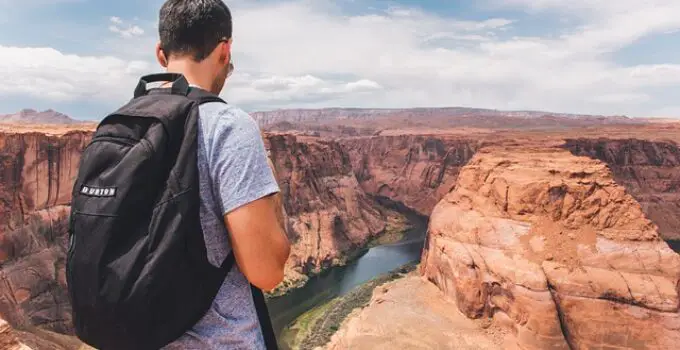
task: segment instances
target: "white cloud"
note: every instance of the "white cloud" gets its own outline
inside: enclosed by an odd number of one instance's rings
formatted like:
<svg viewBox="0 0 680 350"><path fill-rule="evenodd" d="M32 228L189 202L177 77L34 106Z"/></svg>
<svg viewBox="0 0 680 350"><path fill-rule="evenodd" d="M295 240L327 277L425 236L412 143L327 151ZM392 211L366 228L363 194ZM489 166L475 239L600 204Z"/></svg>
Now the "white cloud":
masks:
<svg viewBox="0 0 680 350"><path fill-rule="evenodd" d="M262 96L267 95L267 105L277 107L306 105L324 103L342 98L349 94L365 94L380 90L383 86L373 81L364 79L348 82L329 79L325 80L312 75L294 76L276 76L257 78L248 75L244 77L236 77L228 83L234 86L229 88L230 92L238 95L238 104L257 104L262 103Z"/></svg>
<svg viewBox="0 0 680 350"><path fill-rule="evenodd" d="M142 28L137 25L131 25L125 24L123 20L119 17L114 16L109 18L112 24L108 27L110 31L119 35L124 38L129 38L143 35L145 32Z"/></svg>
<svg viewBox="0 0 680 350"><path fill-rule="evenodd" d="M622 93L618 94L614 93L615 94L606 94L592 97L590 100L593 102L607 104L633 104L646 102L651 99L649 95L640 93Z"/></svg>
<svg viewBox="0 0 680 350"><path fill-rule="evenodd" d="M149 63L139 61L127 61L113 57L80 56L65 54L51 48L25 48L0 46L0 74L4 79L4 83L0 85L0 95L6 96L21 95L58 102L85 100L108 102L117 100L121 102L130 98L139 77L150 69Z"/></svg>
<svg viewBox="0 0 680 350"><path fill-rule="evenodd" d="M109 26L109 30L112 32L120 34L122 37L127 38L137 36L144 34L144 30L140 27L136 25L134 25L124 29L122 29L118 26L112 25L113 26Z"/></svg>
<svg viewBox="0 0 680 350"><path fill-rule="evenodd" d="M538 109L569 112L646 115L678 110L671 101L658 100L652 90L662 88L674 88L680 84L680 62L625 66L612 61L612 53L648 36L680 29L680 0L615 1L593 0L486 0L501 6L523 9L536 16L552 11L564 19L560 26L576 23L556 36L509 36L523 22L512 18L493 18L477 21L448 17L407 7L393 7L386 11L360 15L347 15L338 9L339 4L329 0L300 0L281 3L231 2L235 25L234 50L236 69L223 94L232 103L249 108L262 109L285 107L344 106L393 107L458 105L509 109ZM121 50L117 57L79 57L48 49L0 47L0 72L10 76L10 84L0 88L0 94L23 91L37 97L56 99L76 99L115 93L123 102L139 75L157 70L155 63L130 60L128 50ZM152 57L155 38L118 17L111 17L109 26L121 38L140 37L149 46L137 48ZM102 80L97 74L108 74Z"/></svg>

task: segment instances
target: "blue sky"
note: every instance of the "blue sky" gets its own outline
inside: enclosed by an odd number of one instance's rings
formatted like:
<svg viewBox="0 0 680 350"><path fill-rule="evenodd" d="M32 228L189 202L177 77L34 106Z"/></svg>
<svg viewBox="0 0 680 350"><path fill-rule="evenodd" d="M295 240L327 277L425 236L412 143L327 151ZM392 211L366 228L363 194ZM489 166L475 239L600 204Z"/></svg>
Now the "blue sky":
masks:
<svg viewBox="0 0 680 350"><path fill-rule="evenodd" d="M481 0L477 1L413 0L389 1L369 0L225 0L232 9L235 23L234 59L237 69L222 93L228 101L249 111L281 108L461 106L507 109L527 109L577 113L680 117L680 0ZM80 119L98 119L128 99L139 76L160 70L153 59L157 14L163 0L22 0L0 0L0 71L5 79L0 88L0 114L12 113L22 108L55 109Z"/></svg>

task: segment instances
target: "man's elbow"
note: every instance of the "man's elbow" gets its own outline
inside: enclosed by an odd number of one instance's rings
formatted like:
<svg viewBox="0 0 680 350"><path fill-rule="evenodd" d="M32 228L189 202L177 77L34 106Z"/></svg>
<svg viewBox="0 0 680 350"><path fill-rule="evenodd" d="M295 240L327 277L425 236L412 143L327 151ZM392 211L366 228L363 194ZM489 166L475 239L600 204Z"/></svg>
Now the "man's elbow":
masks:
<svg viewBox="0 0 680 350"><path fill-rule="evenodd" d="M280 268L273 269L269 273L265 274L261 274L253 277L250 281L253 285L262 290L268 292L272 290L278 286L282 282L284 278L284 269L282 265Z"/></svg>

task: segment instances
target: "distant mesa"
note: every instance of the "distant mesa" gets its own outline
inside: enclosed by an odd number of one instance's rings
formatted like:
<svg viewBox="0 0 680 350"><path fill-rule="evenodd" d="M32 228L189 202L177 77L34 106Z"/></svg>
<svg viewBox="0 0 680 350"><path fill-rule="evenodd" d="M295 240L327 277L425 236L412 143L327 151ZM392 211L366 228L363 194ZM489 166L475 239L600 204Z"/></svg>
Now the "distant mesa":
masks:
<svg viewBox="0 0 680 350"><path fill-rule="evenodd" d="M285 109L251 113L252 117L257 121L262 128L268 131L279 131L282 127L291 126L280 123L289 123L294 124L297 130L331 132L334 126L351 124L354 128L365 129L370 135L378 130L370 130L378 125L382 128L428 127L441 129L446 128L460 128L465 127L495 129L528 129L565 128L601 125L619 125L642 124L648 122L643 118L631 118L626 116L616 115L609 116L545 112L541 111L506 111L491 109L456 107L436 108L377 109L351 108L295 109ZM327 130L320 130L321 127L332 128Z"/></svg>
<svg viewBox="0 0 680 350"><path fill-rule="evenodd" d="M26 108L28 109L23 109L16 113L4 115L0 115L0 123L13 124L21 123L22 124L28 123L33 124L74 124L81 123L81 121L75 120L64 114L50 109L44 111L40 111Z"/></svg>

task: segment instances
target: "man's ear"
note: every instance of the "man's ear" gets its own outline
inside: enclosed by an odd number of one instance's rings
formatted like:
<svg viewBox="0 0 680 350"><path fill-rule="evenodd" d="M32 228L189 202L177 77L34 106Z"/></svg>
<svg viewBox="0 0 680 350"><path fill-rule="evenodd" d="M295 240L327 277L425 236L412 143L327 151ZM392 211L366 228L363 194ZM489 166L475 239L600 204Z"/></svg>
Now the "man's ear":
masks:
<svg viewBox="0 0 680 350"><path fill-rule="evenodd" d="M159 63L162 67L167 68L168 63L167 58L160 45L160 43L159 41L156 45L156 57Z"/></svg>
<svg viewBox="0 0 680 350"><path fill-rule="evenodd" d="M228 64L231 53L232 40L231 37L228 41L224 42L224 45L220 45L221 47L219 57L220 63L224 64Z"/></svg>

